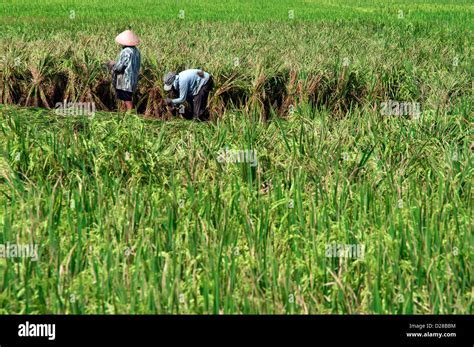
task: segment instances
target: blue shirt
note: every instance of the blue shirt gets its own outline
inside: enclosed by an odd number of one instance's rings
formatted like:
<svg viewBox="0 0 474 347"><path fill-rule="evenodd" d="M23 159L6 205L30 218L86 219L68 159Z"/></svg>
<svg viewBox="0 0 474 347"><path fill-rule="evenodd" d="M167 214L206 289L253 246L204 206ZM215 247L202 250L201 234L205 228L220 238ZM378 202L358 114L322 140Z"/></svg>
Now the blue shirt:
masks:
<svg viewBox="0 0 474 347"><path fill-rule="evenodd" d="M197 95L204 84L208 82L210 76L208 72L203 72L204 78L200 77L197 73L203 70L195 69L189 69L184 71L183 71L177 75L173 84L174 88L179 91L179 97L172 100L173 104L177 105L182 103L191 96Z"/></svg>

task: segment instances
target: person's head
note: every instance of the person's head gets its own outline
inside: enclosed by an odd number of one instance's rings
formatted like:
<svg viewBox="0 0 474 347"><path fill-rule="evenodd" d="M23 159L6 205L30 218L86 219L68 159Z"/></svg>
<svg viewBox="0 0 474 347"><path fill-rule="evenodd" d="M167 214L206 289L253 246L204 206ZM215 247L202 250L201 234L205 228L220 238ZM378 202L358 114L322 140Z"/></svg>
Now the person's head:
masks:
<svg viewBox="0 0 474 347"><path fill-rule="evenodd" d="M164 76L163 80L164 84L164 90L168 92L172 90L176 79L176 72L169 72Z"/></svg>
<svg viewBox="0 0 474 347"><path fill-rule="evenodd" d="M126 30L118 35L115 39L116 42L122 46L122 48L129 47L133 47L137 46L140 42L140 40L138 36L130 30Z"/></svg>

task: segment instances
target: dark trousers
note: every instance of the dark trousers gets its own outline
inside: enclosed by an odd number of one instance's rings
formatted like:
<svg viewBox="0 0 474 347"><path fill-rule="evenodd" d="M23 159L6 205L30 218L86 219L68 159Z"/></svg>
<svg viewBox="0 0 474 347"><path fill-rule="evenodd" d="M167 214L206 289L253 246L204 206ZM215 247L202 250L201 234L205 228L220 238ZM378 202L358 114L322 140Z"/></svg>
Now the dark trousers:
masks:
<svg viewBox="0 0 474 347"><path fill-rule="evenodd" d="M207 107L208 101L209 92L213 89L213 79L211 75L208 81L201 88L198 94L193 97L192 108L193 120L207 120L209 117L209 111Z"/></svg>

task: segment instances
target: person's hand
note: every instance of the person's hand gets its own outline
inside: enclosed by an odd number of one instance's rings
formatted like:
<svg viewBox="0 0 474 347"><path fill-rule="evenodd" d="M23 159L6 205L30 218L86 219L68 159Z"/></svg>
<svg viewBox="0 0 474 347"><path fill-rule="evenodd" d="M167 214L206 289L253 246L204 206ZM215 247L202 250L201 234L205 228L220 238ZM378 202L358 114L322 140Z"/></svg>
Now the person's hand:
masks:
<svg viewBox="0 0 474 347"><path fill-rule="evenodd" d="M166 98L165 101L165 105L169 107L173 106L173 103L171 98Z"/></svg>
<svg viewBox="0 0 474 347"><path fill-rule="evenodd" d="M109 71L110 69L111 71L116 63L115 61L110 61L108 64Z"/></svg>

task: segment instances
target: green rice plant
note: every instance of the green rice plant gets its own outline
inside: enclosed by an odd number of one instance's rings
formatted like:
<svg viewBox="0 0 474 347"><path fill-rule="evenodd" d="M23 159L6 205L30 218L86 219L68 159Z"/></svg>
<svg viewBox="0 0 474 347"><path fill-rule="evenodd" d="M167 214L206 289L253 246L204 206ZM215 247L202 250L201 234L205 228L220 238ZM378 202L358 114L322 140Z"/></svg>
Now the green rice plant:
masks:
<svg viewBox="0 0 474 347"><path fill-rule="evenodd" d="M55 87L52 80L45 80L52 76L50 70L52 67L52 55L48 52L36 52L40 56L33 55L35 54L30 55L27 65L29 74L26 78L25 85L26 96L25 105L28 106L36 106L34 107L43 106L49 108L52 106L48 100L52 100Z"/></svg>
<svg viewBox="0 0 474 347"><path fill-rule="evenodd" d="M64 60L63 63L63 70L66 74L67 78L67 84L63 96L64 100L68 100L82 102L93 102L97 104L96 108L104 109L108 109L102 99L106 102L106 97L100 94L99 88L102 82L105 78L105 74L100 62L91 57L89 53L84 50L79 53L74 55L72 59Z"/></svg>
<svg viewBox="0 0 474 347"><path fill-rule="evenodd" d="M62 2L13 2L0 19L6 36L0 37L0 47L4 53L0 71L0 244L38 244L39 259L9 257L0 259L0 314L116 314L171 313L194 314L472 314L472 110L470 61L472 29L467 23L473 6L466 1L343 2L331 0L303 2L206 1L127 3L130 13L97 0L69 1L67 9ZM120 48L113 41L114 35L130 25L141 36L142 68L136 102L140 115L98 112L93 116L57 116L52 110L11 106L6 104L52 106L64 100L95 102L99 110L117 109L109 75L101 64L115 58ZM203 123L188 122L163 111L162 77L167 71L198 67L213 73L216 85L210 97L212 121ZM381 102L420 102L419 116L382 114ZM237 155L220 161L219 152L227 149ZM245 157L251 150L256 152L255 166ZM349 246L352 254L338 253L337 246Z"/></svg>
<svg viewBox="0 0 474 347"><path fill-rule="evenodd" d="M3 59L0 59L0 76L1 80L0 87L0 99L1 103L6 104L12 104L17 102L20 98L21 93L19 89L18 81L21 77L20 70L24 70L24 63L22 60L22 55L20 55L20 51L12 47L8 48L10 49L4 51Z"/></svg>
<svg viewBox="0 0 474 347"><path fill-rule="evenodd" d="M116 107L108 73L101 69L100 65L115 57L118 49L113 40L114 34L131 25L143 38L142 52L143 64L140 88L137 98L140 113L155 117L170 118L159 106L163 94L158 88L166 71L197 67L210 71L215 77L216 89L211 102L214 117L224 114L224 108L235 106L251 109L258 106L263 118L268 118L269 108L276 108L279 114L286 114L297 85L298 99L308 99L320 107L327 108L341 117L352 109L369 103L373 105L387 100L416 101L431 109L447 110L470 93L469 44L472 31L463 21L472 10L467 2L440 4L437 0L388 5L377 2L360 4L356 7L336 6L330 1L320 1L309 4L292 4L282 1L271 7L246 3L232 3L233 11L216 17L212 11L202 11L202 6L193 1L180 7L176 4L149 4L146 11L135 3L133 15L122 17L122 22L114 21L113 12L105 4L90 0L87 6L77 2L70 3L74 17L59 4L40 3L36 6L26 7L17 3L11 4L9 14L0 18L8 25L9 36L17 40L0 39L0 47L7 52L23 45L27 50L45 50L51 53L48 69L41 74L42 85L34 87L18 76L32 76L21 71L27 65L11 68L4 84L6 103L26 104L26 99L14 98L12 94L25 95L38 91L50 89L49 82L56 88L50 105L65 100L87 100L96 102L98 109L108 110ZM34 20L35 11L43 11L61 16L48 18L40 24ZM294 18L289 18L288 7L294 7ZM207 17L208 21L197 20L197 13ZM183 19L176 17L180 10L186 11ZM443 17L447 25L434 25ZM205 6L219 7L211 2ZM191 44L175 44L184 41ZM399 10L404 12L400 19Z"/></svg>

